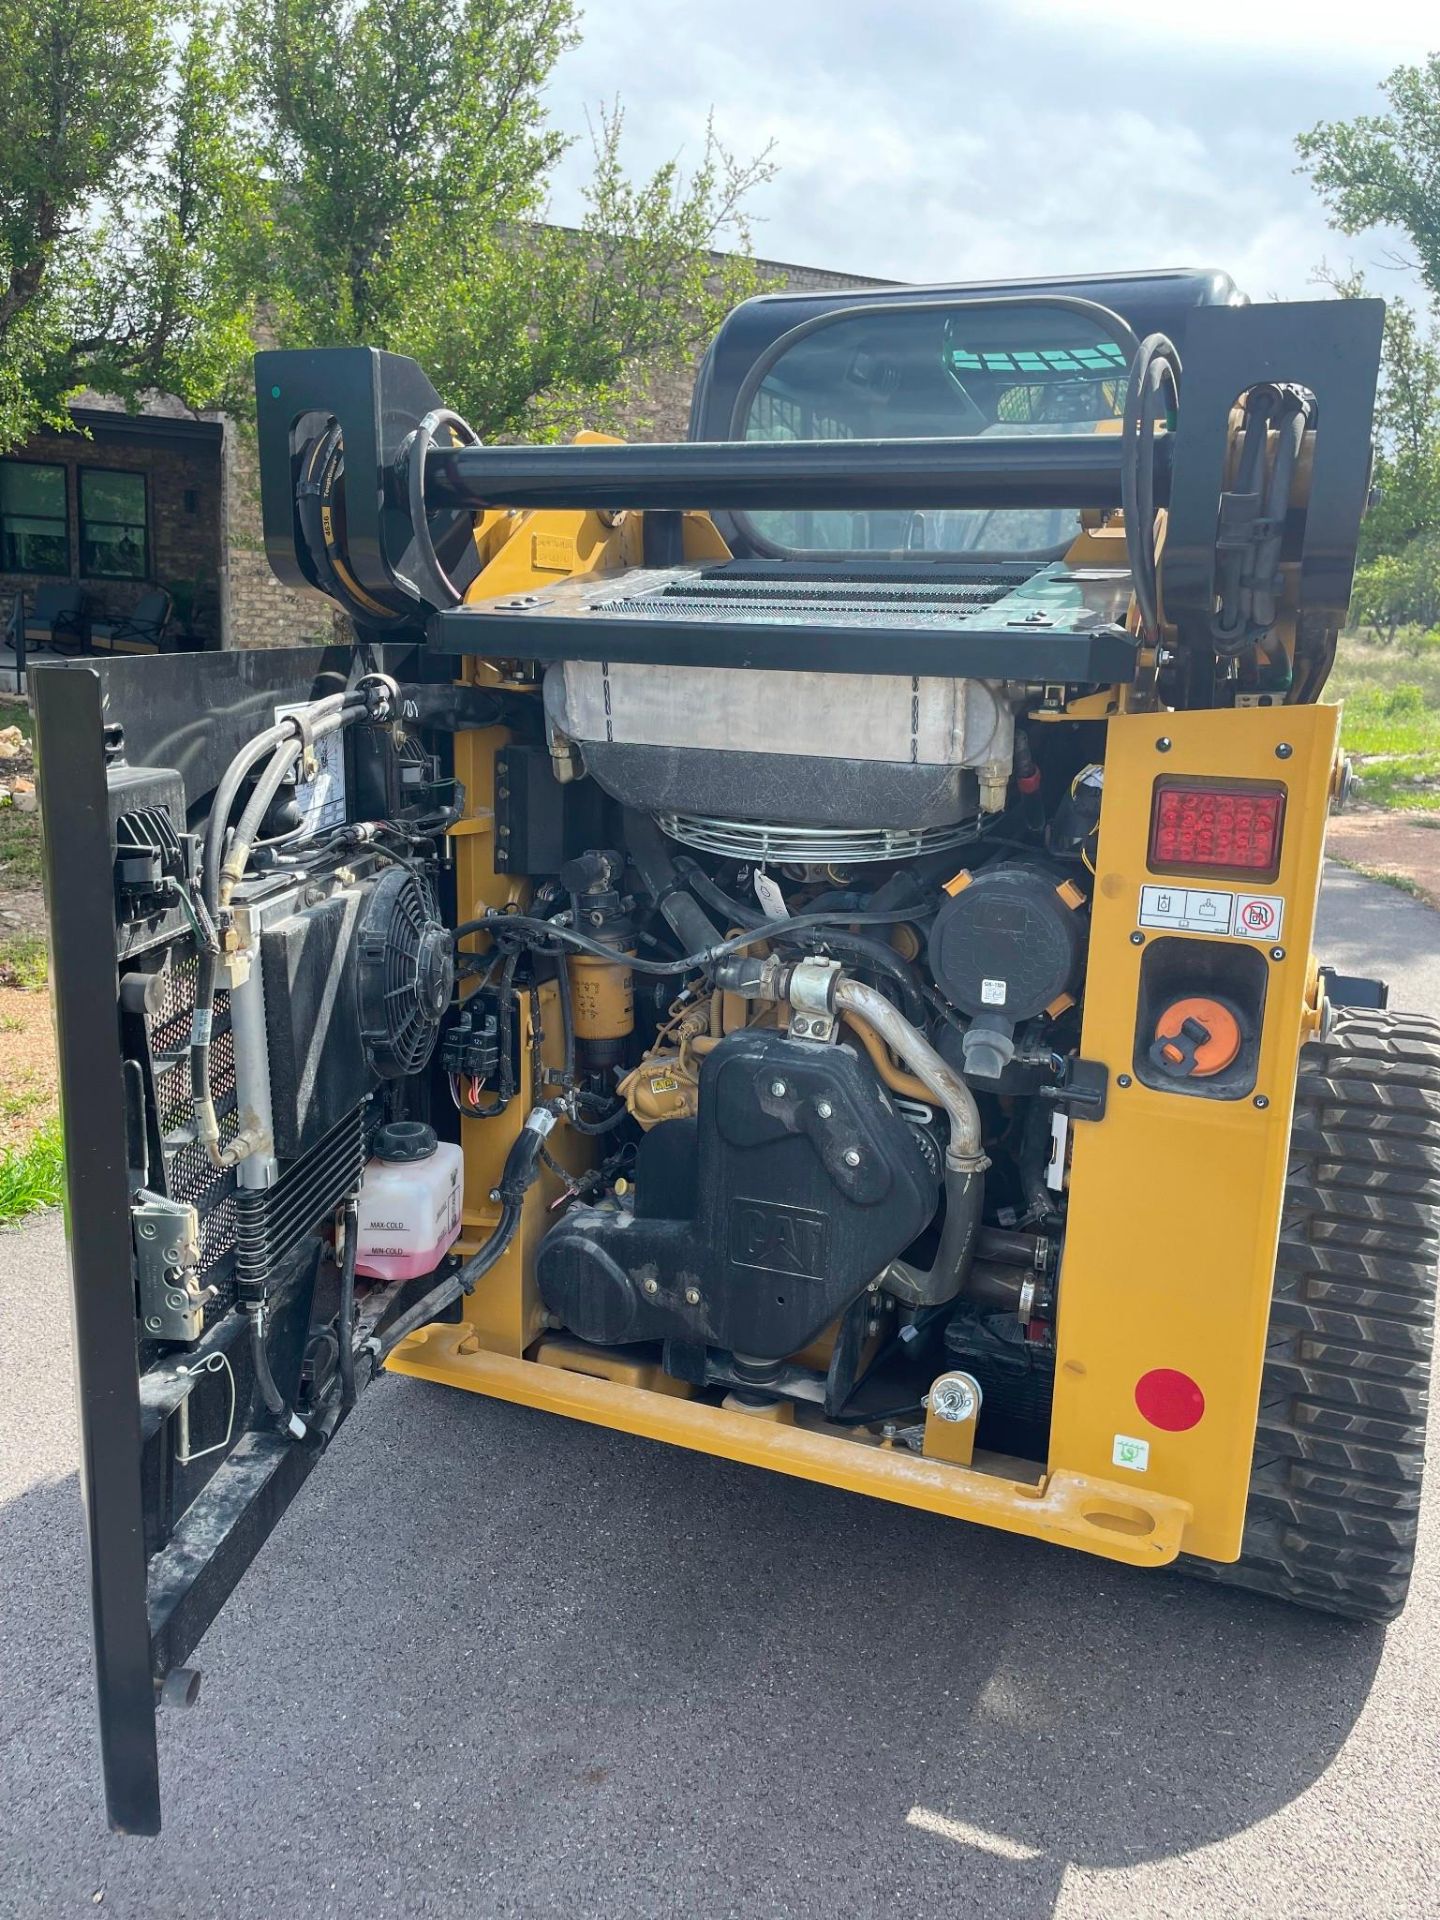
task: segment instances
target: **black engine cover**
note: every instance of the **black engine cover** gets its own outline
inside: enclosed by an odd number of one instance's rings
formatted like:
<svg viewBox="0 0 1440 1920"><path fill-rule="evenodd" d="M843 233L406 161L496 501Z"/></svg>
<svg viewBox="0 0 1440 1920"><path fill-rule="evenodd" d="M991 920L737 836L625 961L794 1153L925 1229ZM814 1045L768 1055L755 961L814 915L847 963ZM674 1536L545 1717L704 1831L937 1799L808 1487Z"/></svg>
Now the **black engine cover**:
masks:
<svg viewBox="0 0 1440 1920"><path fill-rule="evenodd" d="M693 1212L680 1182L657 1177L668 1154L641 1151L635 1214L574 1206L543 1240L536 1265L540 1292L548 1311L580 1338L606 1345L674 1339L773 1360L796 1352L829 1325L927 1224L937 1206L937 1181L918 1144L870 1068L851 1049L798 1042L772 1032L745 1032L722 1041L706 1058L700 1075ZM674 1120L647 1137L647 1148L686 1123Z"/></svg>

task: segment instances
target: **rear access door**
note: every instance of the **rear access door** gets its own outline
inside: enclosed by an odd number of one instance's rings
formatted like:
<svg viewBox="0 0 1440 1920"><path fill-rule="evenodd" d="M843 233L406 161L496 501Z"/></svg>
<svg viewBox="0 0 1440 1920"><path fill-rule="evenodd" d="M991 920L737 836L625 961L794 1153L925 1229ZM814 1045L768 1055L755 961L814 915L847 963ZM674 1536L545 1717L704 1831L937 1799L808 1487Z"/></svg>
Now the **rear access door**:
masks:
<svg viewBox="0 0 1440 1920"><path fill-rule="evenodd" d="M183 1664L340 1427L352 1402L339 1369L337 1211L358 1187L375 1090L344 1088L317 1141L297 1136L287 1159L280 1110L273 1117L278 1152L247 1192L234 1167L217 1167L197 1136L190 1070L207 919L197 881L200 842L216 785L239 749L287 710L343 690L359 673L349 648L254 651L37 666L35 689L62 1111L81 1441L104 1782L111 1826L151 1834L161 1825L155 1712L159 1698L192 1699L199 1680ZM353 728L291 797L302 810L325 807L336 825L372 812L375 743ZM251 1121L236 1055L258 1040L241 1032L240 995L220 987L209 1020L209 1087L224 1142ZM291 943L301 977L319 920ZM261 1380L249 1304L263 1304ZM341 885L322 858L315 884L321 893ZM410 658L396 647L384 663L403 671ZM280 1418L266 1402L266 1384L284 1401ZM291 884L278 862L269 887Z"/></svg>

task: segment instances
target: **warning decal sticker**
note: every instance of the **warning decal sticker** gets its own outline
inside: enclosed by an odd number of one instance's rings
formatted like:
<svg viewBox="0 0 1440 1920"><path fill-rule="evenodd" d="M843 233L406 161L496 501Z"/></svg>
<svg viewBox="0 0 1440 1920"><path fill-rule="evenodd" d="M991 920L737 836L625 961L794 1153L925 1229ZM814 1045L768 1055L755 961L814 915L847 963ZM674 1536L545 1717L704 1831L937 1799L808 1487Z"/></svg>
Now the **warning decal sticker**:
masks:
<svg viewBox="0 0 1440 1920"><path fill-rule="evenodd" d="M1209 888L1189 888L1167 885L1145 885L1141 890L1139 925L1256 940L1275 940L1282 930L1284 898L1274 895L1240 894Z"/></svg>
<svg viewBox="0 0 1440 1920"><path fill-rule="evenodd" d="M1272 939L1279 935L1282 926L1283 900L1277 896L1253 895L1237 895L1235 905L1235 932L1241 936L1259 939Z"/></svg>

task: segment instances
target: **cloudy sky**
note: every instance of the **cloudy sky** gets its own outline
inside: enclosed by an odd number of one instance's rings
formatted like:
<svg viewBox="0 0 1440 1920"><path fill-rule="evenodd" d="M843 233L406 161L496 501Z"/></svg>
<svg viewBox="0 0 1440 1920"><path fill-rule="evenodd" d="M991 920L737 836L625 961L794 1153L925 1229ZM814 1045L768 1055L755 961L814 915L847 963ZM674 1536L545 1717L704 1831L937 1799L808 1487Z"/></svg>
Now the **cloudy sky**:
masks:
<svg viewBox="0 0 1440 1920"><path fill-rule="evenodd" d="M961 280L1007 274L1185 265L1226 267L1253 297L1306 297L1317 262L1364 266L1377 292L1413 291L1414 281L1392 263L1393 235L1347 239L1329 230L1315 192L1295 170L1294 136L1317 121L1382 110L1378 84L1395 65L1440 49L1440 13L1413 0L1107 0L717 0L588 0L583 42L558 68L549 99L556 124L583 130L586 110L619 94L627 112L627 151L633 171L698 153L709 108L727 145L750 154L773 138L780 175L754 199L756 252L770 258L912 281ZM573 155L557 188L555 217L574 219L583 156Z"/></svg>

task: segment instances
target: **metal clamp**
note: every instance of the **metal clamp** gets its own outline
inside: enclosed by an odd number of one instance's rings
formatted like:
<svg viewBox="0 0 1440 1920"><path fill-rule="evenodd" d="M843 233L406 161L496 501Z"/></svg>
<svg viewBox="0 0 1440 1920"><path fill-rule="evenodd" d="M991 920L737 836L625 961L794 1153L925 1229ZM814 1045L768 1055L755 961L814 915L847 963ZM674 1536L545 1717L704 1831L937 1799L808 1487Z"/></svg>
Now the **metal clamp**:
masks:
<svg viewBox="0 0 1440 1920"><path fill-rule="evenodd" d="M366 700L368 717L374 722L383 724L395 720L402 710L401 690L398 684L390 675L377 671L358 676L352 691L362 694Z"/></svg>
<svg viewBox="0 0 1440 1920"><path fill-rule="evenodd" d="M809 957L798 962L791 971L787 990L791 1013L787 1037L820 1042L833 1042L838 1029L834 1008L835 987L842 966L837 960Z"/></svg>

